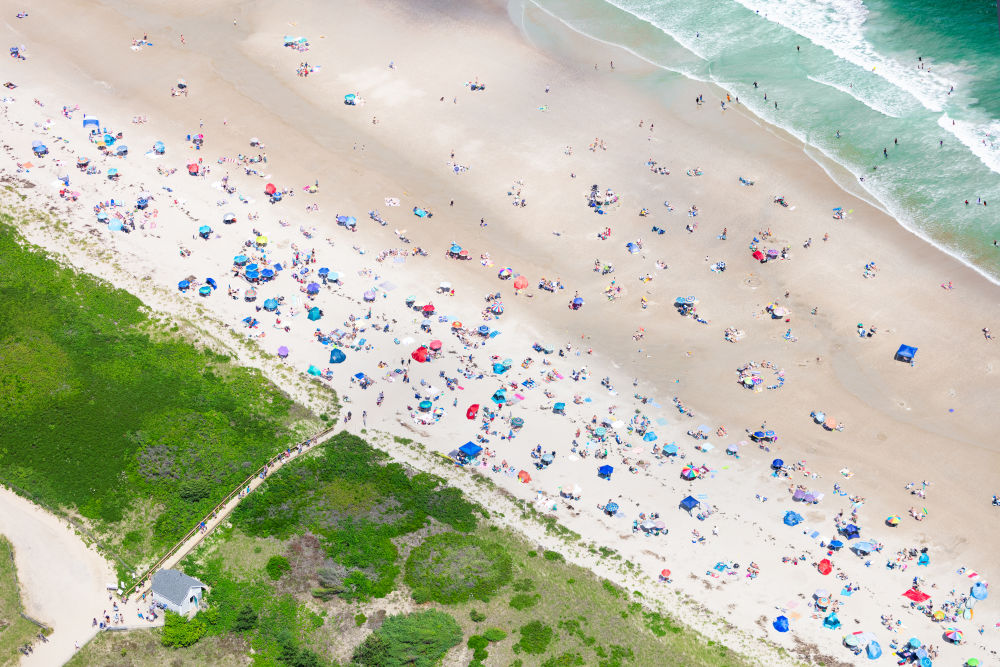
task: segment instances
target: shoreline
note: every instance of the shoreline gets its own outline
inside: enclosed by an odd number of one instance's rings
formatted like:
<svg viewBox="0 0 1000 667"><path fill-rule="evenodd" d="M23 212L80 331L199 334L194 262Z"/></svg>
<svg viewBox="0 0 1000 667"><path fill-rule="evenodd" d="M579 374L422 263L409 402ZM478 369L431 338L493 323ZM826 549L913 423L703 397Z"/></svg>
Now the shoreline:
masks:
<svg viewBox="0 0 1000 667"><path fill-rule="evenodd" d="M420 318L400 303L408 291L452 317L476 324L483 291L502 291L509 311L489 324L504 331L485 348L463 349L438 322L434 335L446 340L445 362L417 371L434 383L439 368L451 375L469 353L523 359L533 341L574 348L551 360L567 377L548 386L561 401L577 393L593 402L568 403L566 419L551 415L536 389L509 412L526 419L516 444L494 434L489 447L520 468L532 465L525 450L536 442L560 450L559 462L526 486L495 476L497 484L528 502L565 484L581 483L586 500L571 512L553 495L557 518L589 541L615 546L644 572L689 562L691 580L676 585L754 635L789 643L749 620L787 602L774 596L773 586L806 592L817 573L789 571L778 559L793 550L817 554L815 540L772 527L783 510L797 508L767 473L769 458L810 459L806 483L827 493L836 480L867 497L865 529L895 548L916 543L935 547L931 577L950 582L957 565L988 562L992 541L967 541L988 511L979 495L997 484L988 366L999 360L968 319L996 301L996 287L921 242L907 240L881 214L841 192L816 165L742 115L710 115L628 87L652 75L640 64L618 61L614 77L537 52L498 11L469 7L459 20L432 12L416 21L409 7L368 14L360 7L319 7L303 2L301 26L341 17L355 27L334 46L319 38L306 57L325 68L307 79L292 77L295 58L273 43L285 28L276 10L241 19L239 47L215 40L191 53L225 10L198 19L200 33L184 27L189 51L156 36L157 45L109 67L100 53L78 63L119 93L113 96L83 80L66 81L58 66L59 34L33 36L40 69L6 107L12 147L1 166L11 175L35 135L60 134L69 142L52 147L56 158L92 153L77 115L67 124L55 110L30 106L31 94L43 94L49 106L76 101L126 132L135 154L123 162L96 157L100 166L126 169L122 184L70 174L85 194L75 206L54 196L51 158L21 177L35 182L30 203L68 221L66 242L42 228L24 234L65 250L71 237L94 239L68 254L103 252L102 275L110 272L131 291L156 288L153 309L201 311L242 338L241 318L253 308L239 301L178 295L174 286L183 275L221 275L252 226L264 229L273 241L265 253L285 262L296 243L345 276L343 287L321 289L324 331L369 307L360 300L365 287L391 281L371 307L392 321L392 334L368 337L377 349L355 351L331 382L355 412L367 410L375 428L408 434L411 389L385 380L373 362L408 353L413 344L393 347L392 337L421 339ZM661 444L675 439L690 462L711 465L714 475L692 486L675 480L676 463L653 458L647 471L629 475L624 466L609 486L570 449L573 431L617 404L656 419ZM129 202L146 183L170 186L172 194L153 189L161 225L124 235L94 224L89 205L111 195ZM267 172L281 188L321 180L319 195L297 194L272 208L262 197L262 180L213 159L245 151L247 136L262 136L269 146ZM896 609L897 575L871 576L854 558L836 563L867 592L851 599L852 613L876 628L880 603ZM269 354L286 341L293 353L282 369L300 372L327 352L307 335L312 325L290 316L291 334L272 328L270 316L257 314L266 324L258 345ZM687 544L683 533L708 526L678 514L672 503L692 488L711 497L722 531L704 543ZM903 512L905 481L933 478L930 519L889 530L877 527L879 516ZM749 360L770 360L788 372L788 387L758 395L736 387L734 368ZM479 430L450 406L440 424L417 429L431 448L445 453ZM727 459L723 449L764 418L782 434L777 449ZM765 564L758 582L716 582L699 574L703 566L735 555ZM712 430L724 423L733 435L715 440L716 452L700 453L684 433L701 421L679 416L669 403L673 395L695 408ZM654 557L627 525L635 512L662 511L673 531ZM518 296L495 273L508 262L533 282L538 276L561 277L568 291L552 296L530 287ZM501 384L538 376L515 365L511 376L464 380L454 403L482 402ZM767 227L775 229L775 244L791 246L791 261L760 266L743 244ZM178 73L192 83L191 98L161 100L148 125L126 125L142 99L163 97ZM407 249L390 232L403 228L432 255L378 263L362 247ZM624 202L598 220L585 206L590 183L621 191ZM139 25L107 8L79 21L103 21L119 50ZM200 155L213 167L210 179L157 175L154 166L178 167ZM678 316L668 301L676 294L698 294L708 326ZM798 343L781 340L786 324L763 316L763 306L777 299L791 307ZM347 371L367 371L389 397L385 409L350 382ZM492 266L443 258L449 239L492 257ZM209 186L227 168L236 173L231 182L255 202L242 205ZM807 512L807 521L827 539L837 498ZM451 40L412 47L385 41L414 28ZM824 432L805 415L819 408L848 423L847 433ZM810 629L803 618L800 637L837 656L836 638ZM630 519L608 518L593 508L611 490ZM915 369L890 360L900 341L921 347ZM620 394L567 378L583 364L594 380L607 375ZM196 127L205 118L207 143L199 154L178 139ZM943 451L963 462L961 478L943 474L934 459ZM847 198L858 211L847 222L819 219ZM520 177L530 206L513 208L504 192ZM358 215L360 232L352 235L330 221L336 212ZM169 143L165 158L147 161L140 153L157 138ZM236 228L220 225L220 196L240 214ZM616 274L604 277L589 270L593 255L616 264ZM863 341L853 331L855 321L879 324L879 336ZM302 301L297 286L284 280L264 290ZM956 371L951 354L957 344L979 357ZM362 218L369 208L379 208L391 221L385 230ZM479 98L459 84L477 75L490 84ZM595 130L610 141L608 151L584 151ZM643 444L631 443L609 454L617 467ZM436 212L432 221L417 222L406 210L419 204ZM364 106L343 108L338 96L361 89ZM649 156L670 168L672 176L654 175L641 163ZM878 279L860 279L861 265L874 258L881 269ZM727 273L710 273L701 255L727 260ZM689 101L696 86L680 80L668 92ZM576 289L587 299L582 313L563 308ZM172 24L153 9L134 9L152 25ZM735 346L721 338L726 325L748 332ZM624 290L615 303L602 296L612 277ZM454 298L432 293L442 279L459 287ZM189 239L200 223L217 229L208 241ZM628 399L633 376L652 404ZM635 128L638 118L656 118L656 135ZM627 254L623 243L644 237L642 253ZM795 208L783 209L770 200L785 191ZM457 62L448 53L480 54L471 65ZM451 173L448 148L469 170ZM594 238L605 224L616 229L610 242ZM943 276L959 284L955 292L937 291ZM837 477L844 466L860 472L852 483ZM738 174L760 180L755 188L739 188ZM404 200L400 209L380 206L388 195ZM774 504L751 505L755 493L774 497ZM687 233L682 225L692 220L710 228ZM957 418L939 415L944 404L959 408ZM667 236L649 236L650 224L667 227ZM703 209L697 218L683 216L691 202ZM701 165L704 177L686 177L683 170ZM648 338L628 341L636 327L646 328ZM305 204L321 203L323 214L302 212ZM175 245L194 250L190 258L179 257ZM727 225L729 242L711 238ZM241 66L238 90L227 79ZM643 204L653 212L646 218L634 215ZM658 205L672 200L674 214Z"/></svg>
<svg viewBox="0 0 1000 667"><path fill-rule="evenodd" d="M905 214L899 206L890 204L865 184L858 182L858 175L852 172L850 168L818 144L812 143L794 128L781 125L765 118L745 105L732 105L731 109L750 116L766 131L771 132L778 140L785 141L802 148L802 152L813 162L829 175L830 180L849 196L862 201L890 217L904 230L975 272L990 283L1000 286L1000 269L990 270L971 259L968 250L949 246L915 224L911 215ZM608 40L581 29L534 0L507 0L509 8L531 6L544 13L567 29L587 39L621 51L656 68L675 75L687 81L706 85L723 93L719 97L732 92L719 82L697 77L693 74L672 68L640 53L627 45ZM655 24L611 4L617 10L625 13L659 31ZM818 152L822 159L810 154L810 150ZM672 36L664 32L665 36L674 41ZM678 42L682 49L689 48Z"/></svg>

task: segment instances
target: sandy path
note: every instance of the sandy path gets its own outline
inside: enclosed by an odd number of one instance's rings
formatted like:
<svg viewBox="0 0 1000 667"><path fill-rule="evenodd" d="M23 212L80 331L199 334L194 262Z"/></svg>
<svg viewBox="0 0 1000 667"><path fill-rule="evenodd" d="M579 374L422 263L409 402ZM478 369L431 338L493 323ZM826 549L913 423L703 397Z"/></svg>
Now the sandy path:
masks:
<svg viewBox="0 0 1000 667"><path fill-rule="evenodd" d="M54 630L47 643L36 643L33 653L22 660L21 665L56 665L65 663L75 652L74 642L83 644L97 632L91 627L92 609L104 600L106 585L115 581L115 574L109 563L78 536L70 525L23 498L5 489L0 489L0 531L15 547L15 559L26 612L34 618L51 626Z"/></svg>

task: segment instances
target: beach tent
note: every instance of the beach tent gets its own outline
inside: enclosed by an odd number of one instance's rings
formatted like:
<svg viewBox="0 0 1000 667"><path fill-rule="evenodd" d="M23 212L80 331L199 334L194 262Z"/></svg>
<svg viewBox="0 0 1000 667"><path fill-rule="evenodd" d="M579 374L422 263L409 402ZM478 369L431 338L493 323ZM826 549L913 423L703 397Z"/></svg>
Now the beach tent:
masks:
<svg viewBox="0 0 1000 667"><path fill-rule="evenodd" d="M775 621L772 624L776 631L784 633L789 631L789 625L788 618L783 615L777 617Z"/></svg>
<svg viewBox="0 0 1000 667"><path fill-rule="evenodd" d="M689 495L680 501L680 508L690 513L692 510L700 506L700 501L693 497Z"/></svg>
<svg viewBox="0 0 1000 667"><path fill-rule="evenodd" d="M530 475L526 470L521 470L518 474L519 481L523 483L527 483L531 481Z"/></svg>
<svg viewBox="0 0 1000 667"><path fill-rule="evenodd" d="M656 440L658 436L653 432L648 432L643 435L643 441L647 442L651 442Z"/></svg>
<svg viewBox="0 0 1000 667"><path fill-rule="evenodd" d="M314 365L310 365L307 371L308 374L316 376L320 376L322 374L320 370Z"/></svg>
<svg viewBox="0 0 1000 667"><path fill-rule="evenodd" d="M319 320L322 316L322 311L318 307L314 307L309 310L307 318L311 321L315 321Z"/></svg>
<svg viewBox="0 0 1000 667"><path fill-rule="evenodd" d="M856 543L851 548L860 555L866 555L872 552L873 546L871 543L864 541Z"/></svg>
<svg viewBox="0 0 1000 667"><path fill-rule="evenodd" d="M374 289L368 289L363 294L363 300L368 303L375 301L376 294Z"/></svg>
<svg viewBox="0 0 1000 667"><path fill-rule="evenodd" d="M878 641L873 640L868 643L866 647L866 653L868 658L872 660L876 660L882 656L883 652L880 645Z"/></svg>
<svg viewBox="0 0 1000 667"><path fill-rule="evenodd" d="M123 156L127 155L128 151L128 147L125 145L118 145L115 150L116 155Z"/></svg>
<svg viewBox="0 0 1000 667"><path fill-rule="evenodd" d="M112 231L122 231L124 226L122 221L116 219L109 222L108 225L108 229Z"/></svg>
<svg viewBox="0 0 1000 667"><path fill-rule="evenodd" d="M824 619L823 624L827 629L837 629L841 627L841 622L837 616L836 612L832 612Z"/></svg>
<svg viewBox="0 0 1000 667"><path fill-rule="evenodd" d="M860 538L860 530L855 524L849 524L840 529L840 531L848 540Z"/></svg>
<svg viewBox="0 0 1000 667"><path fill-rule="evenodd" d="M783 519L783 523L788 526L795 526L803 521L803 517L797 513L789 510L785 514Z"/></svg>
<svg viewBox="0 0 1000 667"><path fill-rule="evenodd" d="M895 360L907 362L913 362L916 353L918 348L904 344L899 347L895 355Z"/></svg>
<svg viewBox="0 0 1000 667"><path fill-rule="evenodd" d="M973 598L977 600L985 600L988 596L988 589L987 585L982 582L976 582L972 587L970 593Z"/></svg>
<svg viewBox="0 0 1000 667"><path fill-rule="evenodd" d="M330 363L337 364L342 363L346 358L345 353L339 348L334 348L330 354Z"/></svg>
<svg viewBox="0 0 1000 667"><path fill-rule="evenodd" d="M929 563L929 555L926 551L922 552L918 559L918 566L927 566Z"/></svg>
<svg viewBox="0 0 1000 667"><path fill-rule="evenodd" d="M277 351L278 356L281 358L285 358L289 355L289 351L288 347L284 346L280 346Z"/></svg>
<svg viewBox="0 0 1000 667"><path fill-rule="evenodd" d="M459 452L467 458L472 459L478 456L483 448L470 441L459 448Z"/></svg>
<svg viewBox="0 0 1000 667"><path fill-rule="evenodd" d="M566 405L565 402L558 402L553 405L553 413L558 414L565 414L565 409Z"/></svg>
<svg viewBox="0 0 1000 667"><path fill-rule="evenodd" d="M100 124L99 119L92 117L84 117L82 122L83 128L92 127L99 128Z"/></svg>
<svg viewBox="0 0 1000 667"><path fill-rule="evenodd" d="M606 464L599 467L598 474L600 478L610 479L610 478L613 473L614 469L612 466Z"/></svg>

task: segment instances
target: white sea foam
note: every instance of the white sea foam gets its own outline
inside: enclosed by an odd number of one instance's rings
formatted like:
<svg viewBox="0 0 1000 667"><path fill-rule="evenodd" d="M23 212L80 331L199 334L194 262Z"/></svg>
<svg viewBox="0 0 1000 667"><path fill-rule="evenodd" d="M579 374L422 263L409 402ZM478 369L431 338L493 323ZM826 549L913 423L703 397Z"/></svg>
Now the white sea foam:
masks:
<svg viewBox="0 0 1000 667"><path fill-rule="evenodd" d="M808 39L813 43L830 51L840 58L877 75L916 98L926 109L937 112L943 111L951 87L957 84L959 69L956 65L944 63L939 64L928 62L931 71L917 69L917 62L903 63L890 56L878 52L864 36L864 26L869 13L861 0L733 0L770 21L778 24Z"/></svg>
<svg viewBox="0 0 1000 667"><path fill-rule="evenodd" d="M808 79L816 83L830 87L848 95L868 107L886 116L894 118L901 118L912 104L918 104L915 99L904 93L894 95L892 89L887 89L883 95L869 89L850 86L808 75Z"/></svg>
<svg viewBox="0 0 1000 667"><path fill-rule="evenodd" d="M996 121L980 123L950 118L946 112L938 118L938 125L943 129L953 135L973 153L990 169L995 172L1000 173L1000 122Z"/></svg>

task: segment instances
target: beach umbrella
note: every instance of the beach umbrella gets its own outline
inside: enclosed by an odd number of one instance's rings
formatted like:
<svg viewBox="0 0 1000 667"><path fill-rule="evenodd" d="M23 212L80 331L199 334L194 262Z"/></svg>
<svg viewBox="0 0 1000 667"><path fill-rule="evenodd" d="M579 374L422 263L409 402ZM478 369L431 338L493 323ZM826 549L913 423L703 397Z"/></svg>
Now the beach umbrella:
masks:
<svg viewBox="0 0 1000 667"><path fill-rule="evenodd" d="M584 302L582 298L580 297L575 297L572 302L574 306L582 306Z"/></svg>
<svg viewBox="0 0 1000 667"><path fill-rule="evenodd" d="M161 141L156 141L153 145L154 152L161 154L165 152L165 144Z"/></svg>
<svg viewBox="0 0 1000 667"><path fill-rule="evenodd" d="M545 453L541 458L542 462L547 464L551 464L554 460L554 456L550 453Z"/></svg>
<svg viewBox="0 0 1000 667"><path fill-rule="evenodd" d="M524 419L517 417L511 418L511 426L514 428L519 428L523 427L524 423Z"/></svg>
<svg viewBox="0 0 1000 667"><path fill-rule="evenodd" d="M429 314L434 313L435 309L435 308L432 304L428 303L428 304L423 306L422 310L425 314Z"/></svg>
<svg viewBox="0 0 1000 667"><path fill-rule="evenodd" d="M834 550L838 550L844 546L843 542L839 540L832 540L829 544L830 549Z"/></svg>
<svg viewBox="0 0 1000 667"><path fill-rule="evenodd" d="M664 455L677 455L678 449L676 445L672 443L664 445L663 444L662 451Z"/></svg>
<svg viewBox="0 0 1000 667"><path fill-rule="evenodd" d="M318 271L318 275L322 277L323 276L328 276L330 273L330 269L326 267L321 267Z"/></svg>
<svg viewBox="0 0 1000 667"><path fill-rule="evenodd" d="M945 628L944 637L946 640L955 644L961 644L964 638L964 635L962 631L958 629L953 627Z"/></svg>
<svg viewBox="0 0 1000 667"><path fill-rule="evenodd" d="M605 507L605 512L613 516L619 509L618 503L612 502L608 502Z"/></svg>
<svg viewBox="0 0 1000 667"><path fill-rule="evenodd" d="M185 79L183 78L178 78L177 81L177 86L182 89L187 87L187 83Z"/></svg>
<svg viewBox="0 0 1000 667"><path fill-rule="evenodd" d="M837 428L838 423L836 419L832 417L827 417L824 422L824 427L829 430L833 430Z"/></svg>
<svg viewBox="0 0 1000 667"><path fill-rule="evenodd" d="M818 571L823 575L829 575L832 570L832 562L828 559L822 559L817 566Z"/></svg>
<svg viewBox="0 0 1000 667"><path fill-rule="evenodd" d="M260 271L261 277L265 279L270 279L274 277L275 271L271 269L267 268Z"/></svg>
<svg viewBox="0 0 1000 667"><path fill-rule="evenodd" d="M318 307L314 307L309 310L307 318L311 321L318 321L322 316L322 311Z"/></svg>
<svg viewBox="0 0 1000 667"><path fill-rule="evenodd" d="M106 211L99 211L96 216L98 221L103 222L107 221L109 217Z"/></svg>
<svg viewBox="0 0 1000 667"><path fill-rule="evenodd" d="M213 289L209 286L206 285L199 288L199 294L202 296L207 296L211 294L212 290Z"/></svg>
<svg viewBox="0 0 1000 667"><path fill-rule="evenodd" d="M108 229L112 231L121 231L124 226L122 221L116 219L108 223Z"/></svg>
<svg viewBox="0 0 1000 667"><path fill-rule="evenodd" d="M521 275L514 279L513 285L515 289L520 290L526 288L528 285L528 281L525 276Z"/></svg>
<svg viewBox="0 0 1000 667"><path fill-rule="evenodd" d="M436 351L441 349L442 347L442 342L439 340L434 340L430 342L429 347L432 351Z"/></svg>
<svg viewBox="0 0 1000 667"><path fill-rule="evenodd" d="M945 619L945 613L939 609L934 612L932 618L936 621L940 621Z"/></svg>
<svg viewBox="0 0 1000 667"><path fill-rule="evenodd" d="M321 371L314 365L310 365L307 371L308 374L316 376L320 376L321 375Z"/></svg>
<svg viewBox="0 0 1000 667"><path fill-rule="evenodd" d="M829 597L829 590L821 588L814 591L814 597L818 599L820 598Z"/></svg>
<svg viewBox="0 0 1000 667"><path fill-rule="evenodd" d="M772 469L773 469L777 470L782 468L784 464L782 459L774 459L771 464Z"/></svg>
<svg viewBox="0 0 1000 667"><path fill-rule="evenodd" d="M318 293L320 289L320 285L317 283L309 283L307 286L307 293L314 294Z"/></svg>
<svg viewBox="0 0 1000 667"><path fill-rule="evenodd" d="M235 213L230 212L223 215L223 222L226 224L231 224L237 222L237 217Z"/></svg>
<svg viewBox="0 0 1000 667"><path fill-rule="evenodd" d="M265 236L258 236L255 240L257 245L266 245L268 242L268 238Z"/></svg>
<svg viewBox="0 0 1000 667"><path fill-rule="evenodd" d="M255 270L249 270L249 269L245 271L245 277L249 280L257 280L259 277L259 272Z"/></svg>
<svg viewBox="0 0 1000 667"><path fill-rule="evenodd" d="M368 289L370 290L365 291L363 295L363 299L367 302L371 302L375 300L376 294L373 289Z"/></svg>
<svg viewBox="0 0 1000 667"><path fill-rule="evenodd" d="M264 301L263 305L264 309L270 311L274 311L278 308L279 304L278 300L271 298L273 299L268 299Z"/></svg>
<svg viewBox="0 0 1000 667"><path fill-rule="evenodd" d="M335 348L331 350L330 359L330 363L337 364L341 363L346 360L346 354L339 348Z"/></svg>
<svg viewBox="0 0 1000 667"><path fill-rule="evenodd" d="M212 230L210 226L204 225L200 226L198 231L200 235L205 236L211 233Z"/></svg>
<svg viewBox="0 0 1000 667"><path fill-rule="evenodd" d="M861 554L868 554L873 550L873 546L868 542L859 542L854 544L852 548L856 551Z"/></svg>
<svg viewBox="0 0 1000 667"><path fill-rule="evenodd" d="M433 405L430 400L423 400L419 402L418 408L423 412L428 412L432 409Z"/></svg>
<svg viewBox="0 0 1000 667"><path fill-rule="evenodd" d="M966 663L966 667L979 667L981 663L980 662L977 658L970 658Z"/></svg>
<svg viewBox="0 0 1000 667"><path fill-rule="evenodd" d="M237 265L244 265L249 260L245 255L238 255L234 257L233 262Z"/></svg>
<svg viewBox="0 0 1000 667"><path fill-rule="evenodd" d="M663 569L660 574L661 578L666 579L670 577L671 573L672 572L668 569Z"/></svg>
<svg viewBox="0 0 1000 667"><path fill-rule="evenodd" d="M206 279L206 283L214 290L218 288L217 282L214 279L210 277Z"/></svg>
<svg viewBox="0 0 1000 667"><path fill-rule="evenodd" d="M178 283L178 288L180 291L184 291L190 287L190 282L187 280L183 280Z"/></svg>
<svg viewBox="0 0 1000 667"><path fill-rule="evenodd" d="M281 358L286 358L289 354L289 348L285 346L280 346L277 351L278 356Z"/></svg>
<svg viewBox="0 0 1000 667"><path fill-rule="evenodd" d="M734 444L732 444L727 447L727 453L734 454L738 453L738 445Z"/></svg>
<svg viewBox="0 0 1000 667"><path fill-rule="evenodd" d="M108 177L112 177L118 175L118 169L116 168L111 168L106 171Z"/></svg>
<svg viewBox="0 0 1000 667"><path fill-rule="evenodd" d="M269 183L265 185L265 190L264 190L266 195L273 195L276 191L276 187L273 183Z"/></svg>
<svg viewBox="0 0 1000 667"><path fill-rule="evenodd" d="M459 321L453 321L451 325L452 330L453 329L461 329L463 326L461 322Z"/></svg>
<svg viewBox="0 0 1000 667"><path fill-rule="evenodd" d="M423 363L427 362L429 355L429 350L425 347L421 346L411 353L411 357L419 363Z"/></svg>
<svg viewBox="0 0 1000 667"><path fill-rule="evenodd" d="M614 470L612 466L604 464L606 465L599 466L598 475L602 477L606 477L610 478Z"/></svg>
<svg viewBox="0 0 1000 667"><path fill-rule="evenodd" d="M499 278L504 279L508 278L512 275L513 271L509 266L499 271L498 276Z"/></svg>
<svg viewBox="0 0 1000 667"><path fill-rule="evenodd" d="M190 175L197 175L199 172L200 166L196 163L189 163L187 166Z"/></svg>
<svg viewBox="0 0 1000 667"><path fill-rule="evenodd" d="M922 642L918 638L914 637L909 640L908 645L912 648L916 649L922 646Z"/></svg>
<svg viewBox="0 0 1000 667"><path fill-rule="evenodd" d="M654 432L646 432L643 436L643 441L648 442L652 442L656 440L658 436Z"/></svg>
<svg viewBox="0 0 1000 667"><path fill-rule="evenodd" d="M872 660L876 660L882 656L883 652L880 645L876 640L871 640L866 647L866 653L868 658Z"/></svg>
<svg viewBox="0 0 1000 667"><path fill-rule="evenodd" d="M988 588L985 584L981 582L977 582L972 586L970 595L975 599L978 600L985 600L988 596Z"/></svg>
<svg viewBox="0 0 1000 667"><path fill-rule="evenodd" d="M680 475L683 479L688 480L692 480L697 478L699 474L696 468L692 465L688 463L681 471Z"/></svg>
<svg viewBox="0 0 1000 667"><path fill-rule="evenodd" d="M899 525L901 518L895 514L891 516L887 517L885 521L887 525L895 527Z"/></svg>
<svg viewBox="0 0 1000 667"><path fill-rule="evenodd" d="M789 625L788 618L783 615L777 617L775 621L772 624L775 629L779 632L783 633L789 631Z"/></svg>

